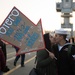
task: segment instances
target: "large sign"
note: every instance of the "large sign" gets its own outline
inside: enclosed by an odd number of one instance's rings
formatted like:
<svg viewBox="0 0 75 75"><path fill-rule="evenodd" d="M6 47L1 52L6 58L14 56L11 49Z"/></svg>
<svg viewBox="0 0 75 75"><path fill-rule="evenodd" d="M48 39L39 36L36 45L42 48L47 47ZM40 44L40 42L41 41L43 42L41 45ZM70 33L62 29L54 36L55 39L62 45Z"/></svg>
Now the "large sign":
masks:
<svg viewBox="0 0 75 75"><path fill-rule="evenodd" d="M38 50L46 48L45 47L44 43L43 34L41 20L36 24L38 25L36 25L33 23L23 14L15 7L14 7L9 14L2 24L0 28L0 38L5 41L8 42L8 43L13 45L19 48L18 54L30 52Z"/></svg>

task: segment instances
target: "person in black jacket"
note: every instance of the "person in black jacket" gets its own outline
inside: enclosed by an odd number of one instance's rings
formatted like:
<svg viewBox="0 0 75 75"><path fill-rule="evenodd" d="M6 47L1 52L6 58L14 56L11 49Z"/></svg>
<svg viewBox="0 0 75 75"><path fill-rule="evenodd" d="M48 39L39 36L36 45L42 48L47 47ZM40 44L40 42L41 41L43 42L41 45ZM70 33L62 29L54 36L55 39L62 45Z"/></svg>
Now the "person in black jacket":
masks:
<svg viewBox="0 0 75 75"><path fill-rule="evenodd" d="M7 53L6 49L6 45L0 38L0 45L2 50L5 57L5 63L7 59ZM6 64L5 70L4 68L3 72L8 72L10 70Z"/></svg>
<svg viewBox="0 0 75 75"><path fill-rule="evenodd" d="M0 75L3 75L3 71L5 68L6 64L4 55L2 49L0 47Z"/></svg>
<svg viewBox="0 0 75 75"><path fill-rule="evenodd" d="M18 60L20 57L21 56L21 67L24 67L25 55L26 54L22 54L18 55L17 55L14 61L14 65L15 67ZM19 49L18 47L14 46L13 47L15 48L16 52L17 53Z"/></svg>
<svg viewBox="0 0 75 75"><path fill-rule="evenodd" d="M36 62L37 63L36 68L44 75L57 75L57 71L54 57L55 57L53 53L51 53L51 45L52 47L50 39L53 39L53 37L51 35L49 38L49 33L45 33L47 34L44 34L44 38L46 49L41 50L37 51ZM55 40L53 40L53 41L54 41ZM52 43L53 43L53 42L52 41Z"/></svg>
<svg viewBox="0 0 75 75"><path fill-rule="evenodd" d="M52 49L54 53L56 58L57 58L56 63L58 71L58 75L75 75L75 46L73 46L71 47L71 51L69 55L68 56L68 52L69 48L68 48L71 44L66 42L66 38L68 34L69 33L65 30L61 29L57 30L55 30L55 37L56 43L52 48L54 49Z"/></svg>

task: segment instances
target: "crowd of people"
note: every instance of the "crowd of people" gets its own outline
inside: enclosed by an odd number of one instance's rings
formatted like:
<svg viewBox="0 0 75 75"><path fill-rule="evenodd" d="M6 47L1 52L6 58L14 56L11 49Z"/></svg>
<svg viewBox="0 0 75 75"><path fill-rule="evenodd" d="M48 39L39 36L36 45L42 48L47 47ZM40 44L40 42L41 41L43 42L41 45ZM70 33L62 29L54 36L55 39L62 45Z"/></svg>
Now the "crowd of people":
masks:
<svg viewBox="0 0 75 75"><path fill-rule="evenodd" d="M73 43L74 43L74 39L72 38L73 41L70 43L70 40L66 40L68 34L66 30L60 29L59 30L55 30L54 35L50 34L52 33L47 33L43 35L45 45L45 49L39 50L36 52L36 61L37 65L36 63L36 68L40 71L42 75L75 75L75 47L74 45L71 47L71 51L69 55L68 54L68 49L69 49L68 47ZM11 70L7 67L6 62L7 57L6 52L6 46L0 39L0 75L2 75L2 71L3 73L4 71L6 72L8 71ZM24 67L25 55L26 54L21 54L23 55L16 56L16 57L14 61L14 66L16 66L16 64L20 56L21 56L21 67ZM15 48L16 52L19 50L17 47L13 46ZM5 70L6 68L6 71Z"/></svg>

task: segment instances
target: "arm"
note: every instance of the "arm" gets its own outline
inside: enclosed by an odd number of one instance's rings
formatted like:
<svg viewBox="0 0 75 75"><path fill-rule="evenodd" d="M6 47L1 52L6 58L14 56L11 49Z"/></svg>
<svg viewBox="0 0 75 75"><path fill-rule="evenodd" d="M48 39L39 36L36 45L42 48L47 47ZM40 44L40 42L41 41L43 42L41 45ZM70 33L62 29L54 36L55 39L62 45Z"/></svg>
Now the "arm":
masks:
<svg viewBox="0 0 75 75"><path fill-rule="evenodd" d="M53 59L49 56L49 53L45 50L40 50L42 51L38 51L37 54L37 67L45 67L51 63Z"/></svg>
<svg viewBox="0 0 75 75"><path fill-rule="evenodd" d="M51 52L46 49L46 50L49 54L49 55L52 59L56 59L57 61L57 59L54 54L54 53Z"/></svg>

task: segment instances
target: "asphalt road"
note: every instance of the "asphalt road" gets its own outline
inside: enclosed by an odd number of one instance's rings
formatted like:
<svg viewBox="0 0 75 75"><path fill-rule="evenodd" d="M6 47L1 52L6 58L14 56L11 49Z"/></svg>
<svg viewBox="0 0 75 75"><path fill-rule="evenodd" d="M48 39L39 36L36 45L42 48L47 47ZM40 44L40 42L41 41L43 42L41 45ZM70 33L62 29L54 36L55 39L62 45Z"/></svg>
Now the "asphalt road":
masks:
<svg viewBox="0 0 75 75"><path fill-rule="evenodd" d="M24 65L25 63L25 67L21 67L20 63L21 61L21 59L18 60L16 67L13 65L13 64L15 57L16 51L15 50L11 45L7 45L7 65L10 69L10 71L7 71L9 72L2 74L5 75L29 75L30 70L36 65L34 64L36 52L27 53L26 55Z"/></svg>

